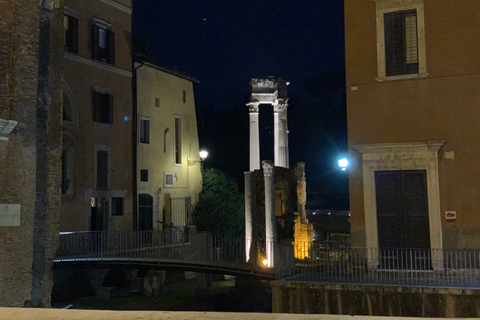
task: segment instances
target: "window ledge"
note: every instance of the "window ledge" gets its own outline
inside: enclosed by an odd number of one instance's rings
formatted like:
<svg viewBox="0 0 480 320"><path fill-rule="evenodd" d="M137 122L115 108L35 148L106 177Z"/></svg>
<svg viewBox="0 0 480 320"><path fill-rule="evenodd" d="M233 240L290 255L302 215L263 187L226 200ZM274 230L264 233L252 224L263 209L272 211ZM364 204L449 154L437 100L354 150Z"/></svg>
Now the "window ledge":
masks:
<svg viewBox="0 0 480 320"><path fill-rule="evenodd" d="M112 128L113 124L109 124L105 123L95 122L95 128L99 128L101 129L108 130Z"/></svg>
<svg viewBox="0 0 480 320"><path fill-rule="evenodd" d="M418 73L416 74L410 74L406 75L392 76L375 78L375 80L378 82L393 81L405 80L414 79L419 79L428 77L429 73Z"/></svg>

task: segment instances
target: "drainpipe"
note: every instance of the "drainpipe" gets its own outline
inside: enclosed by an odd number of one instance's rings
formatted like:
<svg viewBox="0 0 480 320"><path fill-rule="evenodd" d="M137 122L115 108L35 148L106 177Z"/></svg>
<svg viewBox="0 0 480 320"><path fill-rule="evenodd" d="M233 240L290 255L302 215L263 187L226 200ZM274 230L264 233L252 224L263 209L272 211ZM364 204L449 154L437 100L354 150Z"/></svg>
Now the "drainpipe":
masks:
<svg viewBox="0 0 480 320"><path fill-rule="evenodd" d="M132 62L132 67L133 71L132 84L133 109L132 118L132 171L133 189L132 187L133 195L133 229L137 231L139 227L138 222L138 205L137 182L137 139L138 125L137 98L137 70L141 67L145 65L143 61L139 66L135 67L135 60L133 57Z"/></svg>

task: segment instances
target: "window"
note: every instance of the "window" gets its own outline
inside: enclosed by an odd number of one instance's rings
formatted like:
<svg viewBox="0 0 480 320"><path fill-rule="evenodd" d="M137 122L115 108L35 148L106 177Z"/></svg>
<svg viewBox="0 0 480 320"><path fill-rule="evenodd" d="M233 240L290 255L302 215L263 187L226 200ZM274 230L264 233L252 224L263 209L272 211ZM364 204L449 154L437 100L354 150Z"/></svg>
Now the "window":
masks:
<svg viewBox="0 0 480 320"><path fill-rule="evenodd" d="M141 170L140 171L140 181L147 182L148 182L148 170L143 169Z"/></svg>
<svg viewBox="0 0 480 320"><path fill-rule="evenodd" d="M112 198L111 199L111 215L114 216L122 216L123 214L123 209L124 199L120 197L114 197Z"/></svg>
<svg viewBox="0 0 480 320"><path fill-rule="evenodd" d="M155 99L155 107L159 107L160 105L160 100L157 96Z"/></svg>
<svg viewBox="0 0 480 320"><path fill-rule="evenodd" d="M424 0L407 0L403 1L389 0L373 0L376 4L377 59L377 64L378 74L377 81L383 81L424 77L428 76L426 67L425 32L424 9Z"/></svg>
<svg viewBox="0 0 480 320"><path fill-rule="evenodd" d="M417 20L416 10L412 10L408 11L387 13L384 16L385 40L385 60L386 76L392 76L418 73L419 65L418 65Z"/></svg>
<svg viewBox="0 0 480 320"><path fill-rule="evenodd" d="M113 96L108 93L102 93L97 91L93 91L92 115L92 119L97 122L108 124L113 124Z"/></svg>
<svg viewBox="0 0 480 320"><path fill-rule="evenodd" d="M186 103L186 90L183 90L183 103Z"/></svg>
<svg viewBox="0 0 480 320"><path fill-rule="evenodd" d="M64 21L65 41L64 46L67 51L70 52L77 54L78 52L78 19L74 17L68 15L64 15Z"/></svg>
<svg viewBox="0 0 480 320"><path fill-rule="evenodd" d="M149 144L150 130L150 120L148 119L142 119L141 117L140 122L139 130L140 138L140 143Z"/></svg>
<svg viewBox="0 0 480 320"><path fill-rule="evenodd" d="M182 163L181 140L181 120L182 120L180 116L175 116L175 122L174 143L174 150L175 164L177 165L181 165Z"/></svg>
<svg viewBox="0 0 480 320"><path fill-rule="evenodd" d="M69 101L68 97L64 91L62 91L62 103L63 115L62 119L63 121L72 122L73 120L72 108Z"/></svg>
<svg viewBox="0 0 480 320"><path fill-rule="evenodd" d="M108 190L108 151L97 151L97 155L96 174L97 179L96 184L97 190Z"/></svg>
<svg viewBox="0 0 480 320"><path fill-rule="evenodd" d="M93 27L92 53L92 59L96 60L103 61L110 64L115 64L115 35L111 30L108 24L100 23L96 23Z"/></svg>
<svg viewBox="0 0 480 320"><path fill-rule="evenodd" d="M174 187L174 176L176 176L172 173L164 173L164 187Z"/></svg>

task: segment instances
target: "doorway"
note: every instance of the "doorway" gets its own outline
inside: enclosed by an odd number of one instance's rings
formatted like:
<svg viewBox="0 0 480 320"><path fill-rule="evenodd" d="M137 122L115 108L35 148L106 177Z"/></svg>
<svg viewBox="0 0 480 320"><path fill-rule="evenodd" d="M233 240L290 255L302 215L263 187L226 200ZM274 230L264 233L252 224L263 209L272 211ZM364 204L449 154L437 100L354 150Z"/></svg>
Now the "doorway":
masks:
<svg viewBox="0 0 480 320"><path fill-rule="evenodd" d="M375 171L375 185L377 216L378 242L380 253L380 266L390 268L411 268L420 269L429 268L430 244L430 238L426 170L400 170L396 171Z"/></svg>

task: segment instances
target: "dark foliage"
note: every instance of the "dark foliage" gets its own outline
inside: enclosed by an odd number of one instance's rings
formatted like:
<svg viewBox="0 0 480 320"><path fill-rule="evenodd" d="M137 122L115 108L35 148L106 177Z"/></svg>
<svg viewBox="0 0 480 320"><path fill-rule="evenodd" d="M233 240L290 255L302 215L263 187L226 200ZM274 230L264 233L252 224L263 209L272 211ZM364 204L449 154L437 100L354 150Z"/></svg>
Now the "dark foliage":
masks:
<svg viewBox="0 0 480 320"><path fill-rule="evenodd" d="M198 231L208 231L216 233L229 233L236 234L242 232L244 225L244 206L243 195L239 191L236 183L222 172L216 169L208 169L203 172L203 189L199 196L199 200L195 208L195 215Z"/></svg>

